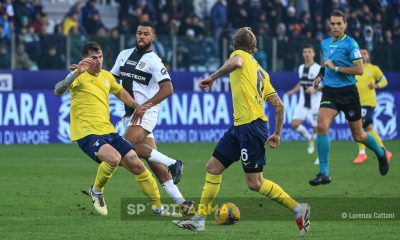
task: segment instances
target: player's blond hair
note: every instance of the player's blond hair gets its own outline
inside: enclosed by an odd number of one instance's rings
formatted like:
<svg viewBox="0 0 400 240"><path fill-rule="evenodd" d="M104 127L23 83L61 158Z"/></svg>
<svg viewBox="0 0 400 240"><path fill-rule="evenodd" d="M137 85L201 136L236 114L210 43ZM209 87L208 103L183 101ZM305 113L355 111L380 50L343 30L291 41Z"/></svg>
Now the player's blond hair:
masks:
<svg viewBox="0 0 400 240"><path fill-rule="evenodd" d="M257 41L255 36L250 27L242 27L237 31L233 37L233 41L232 44L234 49L237 50L242 50L247 52L251 54L253 54L257 52Z"/></svg>

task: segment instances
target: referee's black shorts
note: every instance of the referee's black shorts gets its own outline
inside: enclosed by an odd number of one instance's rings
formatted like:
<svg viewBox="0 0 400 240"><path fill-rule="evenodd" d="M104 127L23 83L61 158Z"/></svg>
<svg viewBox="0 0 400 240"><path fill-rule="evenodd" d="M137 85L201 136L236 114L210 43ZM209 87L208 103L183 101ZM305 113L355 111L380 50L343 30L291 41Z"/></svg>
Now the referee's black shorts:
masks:
<svg viewBox="0 0 400 240"><path fill-rule="evenodd" d="M349 86L337 88L334 88L325 86L322 90L322 96L320 104L320 108L329 108L337 110L338 112L343 111L345 115L345 118L349 121L356 121L361 119L361 108L359 96L358 91L356 85Z"/></svg>

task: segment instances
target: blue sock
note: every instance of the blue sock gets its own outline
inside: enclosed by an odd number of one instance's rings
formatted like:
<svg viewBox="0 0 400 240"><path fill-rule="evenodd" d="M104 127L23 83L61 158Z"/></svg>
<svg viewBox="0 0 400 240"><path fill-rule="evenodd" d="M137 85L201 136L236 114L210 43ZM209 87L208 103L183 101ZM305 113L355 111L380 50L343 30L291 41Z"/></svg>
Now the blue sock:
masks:
<svg viewBox="0 0 400 240"><path fill-rule="evenodd" d="M370 149L375 153L378 158L382 157L384 155L384 151L382 147L378 145L378 144L371 134L369 133L367 133L367 139L364 143L365 146Z"/></svg>
<svg viewBox="0 0 400 240"><path fill-rule="evenodd" d="M330 141L328 135L317 135L317 144L318 156L320 164L319 163L320 169L320 173L322 173L326 175L327 176L329 176L329 157L330 145Z"/></svg>

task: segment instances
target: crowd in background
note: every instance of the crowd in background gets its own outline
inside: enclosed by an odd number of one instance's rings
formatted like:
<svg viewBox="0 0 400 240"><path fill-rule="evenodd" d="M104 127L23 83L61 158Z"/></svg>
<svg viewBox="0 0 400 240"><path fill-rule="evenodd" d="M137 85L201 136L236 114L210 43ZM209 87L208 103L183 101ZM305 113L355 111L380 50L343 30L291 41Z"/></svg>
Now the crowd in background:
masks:
<svg viewBox="0 0 400 240"><path fill-rule="evenodd" d="M119 4L118 19L118 26L108 29L105 25L97 8L95 0L88 0L84 2L78 2L67 10L61 22L56 22L48 17L42 5L40 0L0 0L0 69L9 68L9 62L4 60L10 53L10 41L13 35L16 39L16 69L65 69L65 60L62 56L65 51L65 36L70 35L81 37L89 35L118 39L120 35L134 35L139 22L151 20L156 24L158 36L168 36L172 35L189 39L195 43L201 42L206 38L214 39L213 44L221 44L220 39L230 38L236 29L245 26L250 26L257 36L263 39L269 39L273 37L277 39L278 55L282 65L281 70L293 70L297 67L295 59L301 43L310 42L317 46L321 40L329 35L329 15L332 10L339 9L346 13L348 17L348 25L347 34L356 39L360 46L365 47L372 51L375 59L382 64L384 69L392 68L385 54L400 54L400 0L292 0L151 0L115 0ZM201 48L197 47L191 49L179 49L183 63L188 63L195 60L199 63L207 59L201 58L196 59L196 51L201 54ZM271 49L260 47L261 51L257 57L266 65L267 59L266 55L270 54ZM400 57L395 55L394 60Z"/></svg>

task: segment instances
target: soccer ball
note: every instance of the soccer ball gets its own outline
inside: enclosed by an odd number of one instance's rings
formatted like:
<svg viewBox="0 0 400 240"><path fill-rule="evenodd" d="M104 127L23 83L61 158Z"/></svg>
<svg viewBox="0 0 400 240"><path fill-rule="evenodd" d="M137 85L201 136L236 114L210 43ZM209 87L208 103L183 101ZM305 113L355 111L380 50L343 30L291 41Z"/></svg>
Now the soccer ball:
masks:
<svg viewBox="0 0 400 240"><path fill-rule="evenodd" d="M231 203L224 203L219 205L217 210L215 212L215 220L218 225L229 225L237 223L240 219L240 213L239 209L235 204Z"/></svg>

